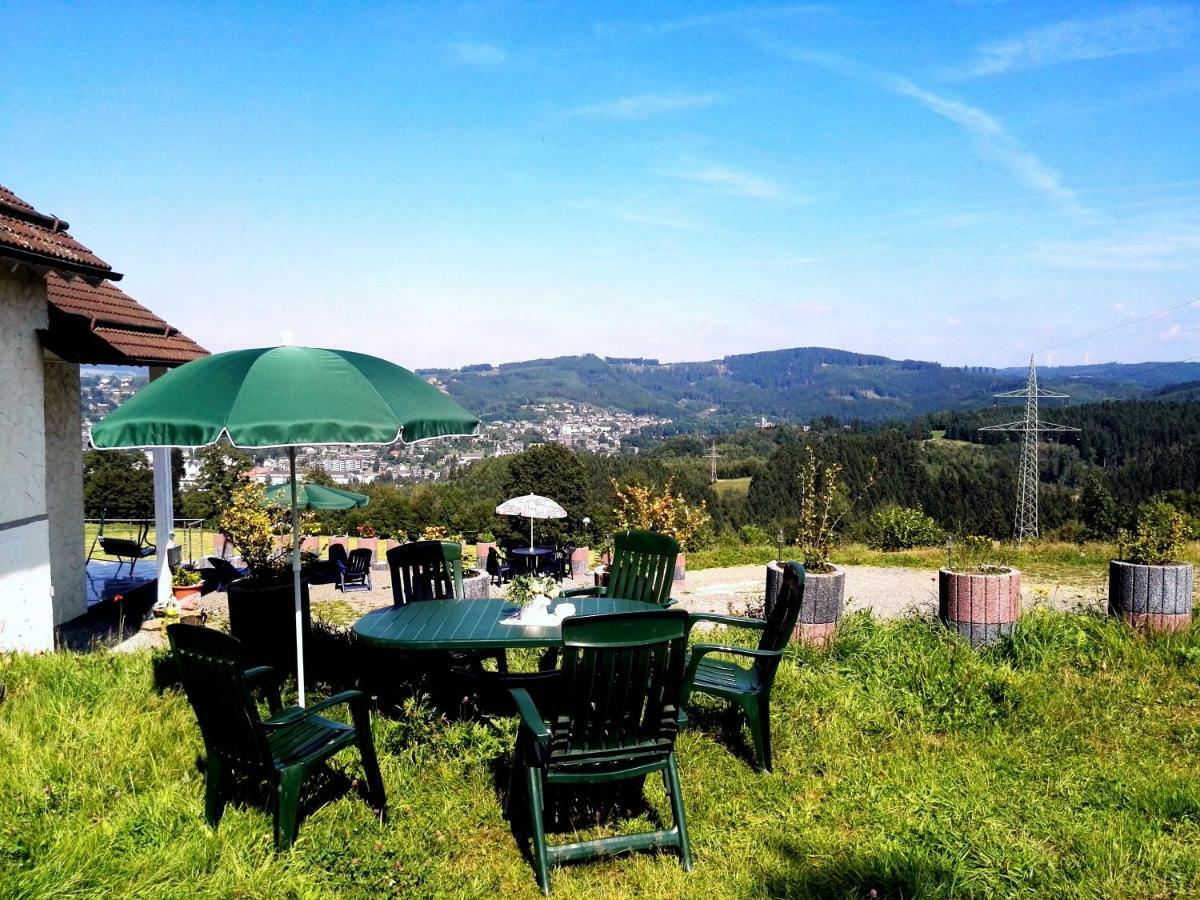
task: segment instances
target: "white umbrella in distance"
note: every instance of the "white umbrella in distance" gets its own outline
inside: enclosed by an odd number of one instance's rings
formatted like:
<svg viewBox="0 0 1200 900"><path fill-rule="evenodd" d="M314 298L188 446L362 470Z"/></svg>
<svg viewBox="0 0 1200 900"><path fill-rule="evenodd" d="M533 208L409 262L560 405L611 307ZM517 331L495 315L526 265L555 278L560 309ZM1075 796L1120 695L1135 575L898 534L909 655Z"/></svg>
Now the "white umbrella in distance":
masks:
<svg viewBox="0 0 1200 900"><path fill-rule="evenodd" d="M530 520L530 549L534 547L534 519L557 519L566 518L568 514L564 508L551 499L533 493L507 500L496 508L496 514L527 516Z"/></svg>

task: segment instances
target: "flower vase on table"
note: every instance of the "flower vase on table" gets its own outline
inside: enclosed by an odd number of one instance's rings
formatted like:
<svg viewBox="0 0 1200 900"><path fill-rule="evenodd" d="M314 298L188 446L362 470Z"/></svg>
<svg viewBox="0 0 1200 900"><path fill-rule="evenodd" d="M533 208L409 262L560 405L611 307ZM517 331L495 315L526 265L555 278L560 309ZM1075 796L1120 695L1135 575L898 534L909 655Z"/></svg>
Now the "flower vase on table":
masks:
<svg viewBox="0 0 1200 900"><path fill-rule="evenodd" d="M559 618L551 609L551 603L559 594L559 587L552 577L543 577L526 575L514 578L507 590L507 599L519 606L520 610L517 615L503 620L506 624L520 624L528 626L544 626L558 624Z"/></svg>

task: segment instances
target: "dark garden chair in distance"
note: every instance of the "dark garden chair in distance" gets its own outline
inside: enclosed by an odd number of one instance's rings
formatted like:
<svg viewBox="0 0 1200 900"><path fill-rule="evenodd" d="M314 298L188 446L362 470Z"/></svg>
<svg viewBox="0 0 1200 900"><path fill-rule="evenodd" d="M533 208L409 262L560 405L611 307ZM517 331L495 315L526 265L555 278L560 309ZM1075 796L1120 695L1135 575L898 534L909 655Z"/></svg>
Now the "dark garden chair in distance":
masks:
<svg viewBox="0 0 1200 900"><path fill-rule="evenodd" d="M561 678L547 706L540 710L523 687L510 690L520 717L513 775L524 774L532 823L533 854L539 886L546 895L550 890L549 867L566 862L649 848L677 848L686 871L692 864L675 751L685 670L687 614L684 610L657 610L644 612L571 617L562 621L563 661ZM638 834L616 836L551 846L547 843L545 825L545 791L548 786L594 785L638 778L660 771L671 802L673 827Z"/></svg>
<svg viewBox="0 0 1200 900"><path fill-rule="evenodd" d="M785 566L783 586L766 620L706 613L689 613L689 630L697 621L706 621L730 627L758 630L761 634L757 649L702 643L695 644L690 651L686 675L685 704L692 692L704 693L736 704L745 713L754 744L757 763L765 771L772 769L769 704L771 690L780 661L797 621L802 603L805 577L802 563L791 562ZM713 653L736 655L752 660L749 666L712 658Z"/></svg>
<svg viewBox="0 0 1200 900"><path fill-rule="evenodd" d="M499 553L495 547L489 547L484 569L490 577L491 583L497 586L501 586L511 580L514 571L511 563L501 560Z"/></svg>
<svg viewBox="0 0 1200 900"><path fill-rule="evenodd" d="M630 530L616 533L614 537L614 550L607 586L571 589L562 593L564 597L585 596L608 596L669 606L676 562L680 549L679 543L673 538L653 531Z"/></svg>
<svg viewBox="0 0 1200 900"><path fill-rule="evenodd" d="M339 568L338 581L338 588L344 592L355 590L372 590L370 573L373 551L366 548L361 548L350 551L344 568Z"/></svg>
<svg viewBox="0 0 1200 900"><path fill-rule="evenodd" d="M239 640L215 630L177 623L167 628L173 656L177 662L184 689L198 719L207 757L205 817L214 830L220 821L235 775L240 774L272 786L274 797L274 833L277 850L287 849L297 837L300 789L309 775L333 755L355 743L360 751L371 805L381 812L385 806L385 793L372 740L366 695L358 691L346 691L306 707L282 707L275 672L266 666L245 669ZM338 705L348 705L353 724L347 725L319 714ZM270 717L261 719L252 691L258 689L266 695Z"/></svg>

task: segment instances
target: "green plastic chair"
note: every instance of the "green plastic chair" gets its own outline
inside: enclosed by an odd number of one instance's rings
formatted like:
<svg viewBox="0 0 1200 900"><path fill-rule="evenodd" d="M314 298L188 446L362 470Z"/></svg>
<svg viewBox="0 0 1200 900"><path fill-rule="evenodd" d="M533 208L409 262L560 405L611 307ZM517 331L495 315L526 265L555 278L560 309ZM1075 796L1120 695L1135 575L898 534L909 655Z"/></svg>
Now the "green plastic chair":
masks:
<svg viewBox="0 0 1200 900"><path fill-rule="evenodd" d="M184 689L197 717L205 745L207 760L205 818L215 830L221 818L235 772L269 783L274 788L274 837L277 850L290 848L297 834L300 790L304 781L321 763L355 742L360 750L372 807L383 812L386 798L371 735L367 699L360 691L346 691L310 706L282 708L275 672L268 666L245 669L239 640L212 629L177 623L167 628L172 653L178 664ZM317 714L342 703L349 706L353 726ZM262 720L252 693L255 688L264 690L271 715Z"/></svg>
<svg viewBox="0 0 1200 900"><path fill-rule="evenodd" d="M757 763L764 771L772 771L769 703L771 690L782 655L796 624L803 599L805 575L802 563L791 562L784 567L783 584L767 620L707 613L689 613L689 630L696 622L706 621L728 626L762 631L757 649L701 643L693 646L688 659L684 703L696 691L733 702L744 711L752 735ZM710 657L716 653L738 655L753 660L749 667Z"/></svg>
<svg viewBox="0 0 1200 900"><path fill-rule="evenodd" d="M455 542L419 541L403 544L388 550L386 556L391 575L394 606L402 606L411 602L463 598L462 545Z"/></svg>
<svg viewBox="0 0 1200 900"><path fill-rule="evenodd" d="M563 663L561 679L544 714L523 687L510 690L521 720L514 761L514 775L524 768L533 827L533 848L539 886L546 895L550 890L549 866L565 862L642 849L677 847L685 871L693 869L674 747L678 729L686 653L687 613L681 609L571 617L563 621ZM659 770L670 798L674 823L672 828L552 846L547 844L544 815L544 787L548 785L594 784L642 777Z"/></svg>
<svg viewBox="0 0 1200 900"><path fill-rule="evenodd" d="M673 605L670 595L673 584L676 561L681 548L674 538L656 532L640 530L631 530L614 534L614 552L606 586L573 589L563 592L563 597L584 596L607 596L653 603L662 606Z"/></svg>

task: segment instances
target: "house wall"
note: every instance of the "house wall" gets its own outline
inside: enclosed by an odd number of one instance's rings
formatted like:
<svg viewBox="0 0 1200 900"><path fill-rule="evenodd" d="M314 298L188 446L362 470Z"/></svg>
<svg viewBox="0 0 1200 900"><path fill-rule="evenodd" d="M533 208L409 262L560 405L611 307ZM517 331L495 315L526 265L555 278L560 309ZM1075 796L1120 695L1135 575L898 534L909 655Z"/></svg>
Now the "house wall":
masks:
<svg viewBox="0 0 1200 900"><path fill-rule="evenodd" d="M47 327L47 301L42 277L20 271L0 270L0 649L47 650L53 647L53 592L51 578L49 520L46 489L45 380L43 352L35 330Z"/></svg>
<svg viewBox="0 0 1200 900"><path fill-rule="evenodd" d="M81 390L79 365L48 357L44 362L44 401L46 484L46 505L49 518L48 536L53 594L53 620L56 625L87 613L85 582L84 517L80 398Z"/></svg>

